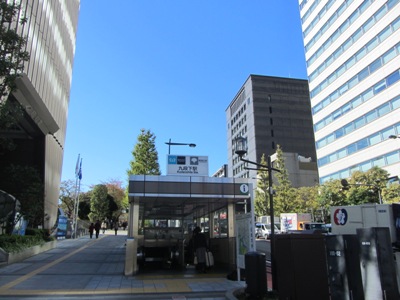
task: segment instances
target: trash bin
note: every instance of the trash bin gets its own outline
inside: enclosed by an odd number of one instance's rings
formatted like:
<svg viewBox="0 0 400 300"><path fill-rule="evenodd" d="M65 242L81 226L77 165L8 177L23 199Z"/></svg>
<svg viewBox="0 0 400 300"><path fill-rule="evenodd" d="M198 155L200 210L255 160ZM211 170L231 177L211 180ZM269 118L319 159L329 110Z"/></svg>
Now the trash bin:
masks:
<svg viewBox="0 0 400 300"><path fill-rule="evenodd" d="M246 285L247 285L246 289L246 293L256 297L261 297L267 294L268 289L267 287L266 264L266 258L264 253L256 252L249 252L245 254L245 265Z"/></svg>

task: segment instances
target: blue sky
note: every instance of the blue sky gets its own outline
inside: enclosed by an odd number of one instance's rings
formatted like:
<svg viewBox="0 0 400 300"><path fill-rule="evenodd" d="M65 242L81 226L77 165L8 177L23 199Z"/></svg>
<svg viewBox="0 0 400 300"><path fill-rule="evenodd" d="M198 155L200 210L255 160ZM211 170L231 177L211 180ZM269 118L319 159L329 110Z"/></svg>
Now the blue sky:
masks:
<svg viewBox="0 0 400 300"><path fill-rule="evenodd" d="M79 153L83 159L83 177L81 183L82 190L88 190L89 186L116 179L127 183L126 171L132 158L132 151L142 128L151 130L156 137L156 144L162 175L166 174L167 142L196 143L198 147L171 146L171 154L204 155L209 157L209 170L210 176L227 161L227 146L225 110L250 74L307 79L306 70L297 0L123 0L117 1L95 0L81 0L74 66L69 108L62 176L62 180L75 179L75 166Z"/></svg>

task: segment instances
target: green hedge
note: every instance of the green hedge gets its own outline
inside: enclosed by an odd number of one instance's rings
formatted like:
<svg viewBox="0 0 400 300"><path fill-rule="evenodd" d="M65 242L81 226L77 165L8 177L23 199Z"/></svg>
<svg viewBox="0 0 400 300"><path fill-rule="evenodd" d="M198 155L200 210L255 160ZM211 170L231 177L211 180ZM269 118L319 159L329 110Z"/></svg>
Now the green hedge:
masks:
<svg viewBox="0 0 400 300"><path fill-rule="evenodd" d="M49 241L54 240L54 238L49 236L47 230L39 229L33 229L27 228L24 236L16 235L0 235L0 248L9 253L14 253L22 251L27 248L38 245L41 245Z"/></svg>

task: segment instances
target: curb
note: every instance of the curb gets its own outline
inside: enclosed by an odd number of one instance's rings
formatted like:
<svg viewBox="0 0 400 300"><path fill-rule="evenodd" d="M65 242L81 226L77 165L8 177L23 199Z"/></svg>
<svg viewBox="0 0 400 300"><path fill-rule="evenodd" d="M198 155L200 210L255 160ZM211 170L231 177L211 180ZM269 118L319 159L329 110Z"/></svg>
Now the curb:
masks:
<svg viewBox="0 0 400 300"><path fill-rule="evenodd" d="M57 245L57 240L47 242L41 245L37 245L26 249L22 251L14 253L9 253L5 252L1 249L3 253L3 260L4 261L0 262L0 266L8 265L14 263L19 262L26 259L30 257L55 248Z"/></svg>

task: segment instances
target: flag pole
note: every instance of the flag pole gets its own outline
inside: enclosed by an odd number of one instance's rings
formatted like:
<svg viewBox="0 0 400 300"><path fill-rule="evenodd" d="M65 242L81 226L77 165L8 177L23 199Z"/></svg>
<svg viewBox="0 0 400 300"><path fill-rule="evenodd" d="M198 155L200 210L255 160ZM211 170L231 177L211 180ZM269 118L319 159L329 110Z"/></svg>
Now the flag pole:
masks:
<svg viewBox="0 0 400 300"><path fill-rule="evenodd" d="M74 201L73 218L73 225L72 232L73 238L76 238L76 234L77 216L77 208L76 210L79 194L78 186L79 174L79 170L80 154L78 154L78 157L75 170L76 183L75 184L75 197ZM80 186L80 183L79 184Z"/></svg>
<svg viewBox="0 0 400 300"><path fill-rule="evenodd" d="M75 218L76 220L74 230L74 235L76 239L77 231L78 216L79 208L79 204L80 188L82 176L82 159L81 157L78 170L77 175L78 186L76 198L75 205L75 210L74 208L75 214Z"/></svg>
<svg viewBox="0 0 400 300"><path fill-rule="evenodd" d="M78 217L79 203L80 189L80 185L81 181L78 177L78 190L75 203L75 210L74 208L75 214L75 221L74 236L76 239L77 235L77 229Z"/></svg>
<svg viewBox="0 0 400 300"><path fill-rule="evenodd" d="M73 238L76 238L75 234L75 230L77 219L76 207L78 191L78 178L76 178L75 189L75 197L74 201L73 216L73 230L72 234Z"/></svg>

